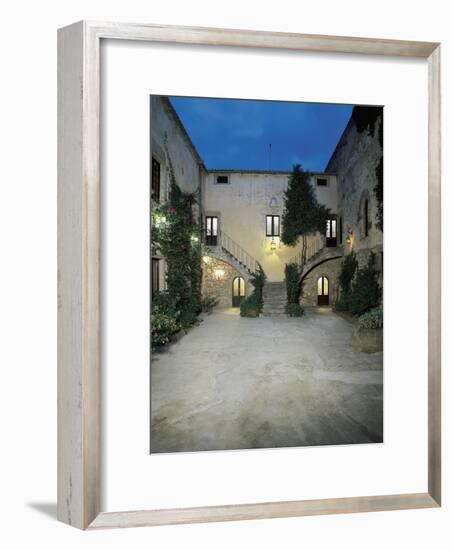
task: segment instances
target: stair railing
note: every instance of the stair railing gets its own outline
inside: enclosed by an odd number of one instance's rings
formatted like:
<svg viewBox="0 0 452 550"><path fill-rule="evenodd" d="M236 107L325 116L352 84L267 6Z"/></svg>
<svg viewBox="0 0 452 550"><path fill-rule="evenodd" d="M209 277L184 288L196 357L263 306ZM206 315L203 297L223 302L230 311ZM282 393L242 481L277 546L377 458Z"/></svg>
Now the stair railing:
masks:
<svg viewBox="0 0 452 550"><path fill-rule="evenodd" d="M248 270L253 273L256 271L258 261L245 250L225 232L221 229L219 236L220 246L228 253L244 266Z"/></svg>

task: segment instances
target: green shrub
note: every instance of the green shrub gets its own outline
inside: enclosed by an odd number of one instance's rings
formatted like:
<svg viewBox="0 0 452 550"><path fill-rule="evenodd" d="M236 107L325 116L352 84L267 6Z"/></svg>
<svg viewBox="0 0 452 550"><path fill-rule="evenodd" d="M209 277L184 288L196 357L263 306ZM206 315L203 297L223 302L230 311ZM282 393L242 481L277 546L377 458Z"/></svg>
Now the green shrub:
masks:
<svg viewBox="0 0 452 550"><path fill-rule="evenodd" d="M169 342L173 334L177 332L181 327L175 317L161 312L152 313L152 346L161 346Z"/></svg>
<svg viewBox="0 0 452 550"><path fill-rule="evenodd" d="M299 277L300 277L298 264L294 263L290 263L285 265L285 277L287 297L287 304L299 304L299 292L300 294Z"/></svg>
<svg viewBox="0 0 452 550"><path fill-rule="evenodd" d="M286 305L286 313L291 317L300 317L305 312L299 303L290 303Z"/></svg>
<svg viewBox="0 0 452 550"><path fill-rule="evenodd" d="M262 311L263 305L263 290L266 279L266 275L259 263L256 270L250 277L250 283L253 285L254 289L253 293L243 300L240 306L240 315L243 317L258 317Z"/></svg>
<svg viewBox="0 0 452 550"><path fill-rule="evenodd" d="M363 314L358 318L358 327L366 329L379 329L383 327L383 310L382 306L379 306L370 310Z"/></svg>
<svg viewBox="0 0 452 550"><path fill-rule="evenodd" d="M377 282L378 273L374 266L374 254L370 255L367 265L362 268L358 268L358 263L354 252L352 252L344 258L342 265L341 272L339 276L340 294L334 305L335 311L347 311L355 315L359 316L378 305L381 297L381 290Z"/></svg>
<svg viewBox="0 0 452 550"><path fill-rule="evenodd" d="M339 276L339 280L340 288L342 292L350 292L352 283L358 264L355 252L351 251L343 260L341 268L341 272Z"/></svg>
<svg viewBox="0 0 452 550"><path fill-rule="evenodd" d="M152 320L151 324L152 328L152 346L161 346L170 341L172 335L181 329L180 314L176 307L176 302L174 298L170 296L168 292L161 292L153 298L152 307Z"/></svg>
<svg viewBox="0 0 452 550"><path fill-rule="evenodd" d="M350 309L350 291L348 292L341 292L340 296L338 297L333 306L334 311L349 311Z"/></svg>
<svg viewBox="0 0 452 550"><path fill-rule="evenodd" d="M219 301L219 299L215 296L207 296L201 300L201 307L203 312L210 314L213 309L214 308L218 305Z"/></svg>
<svg viewBox="0 0 452 550"><path fill-rule="evenodd" d="M355 275L358 264L354 251L351 251L344 259L341 266L341 270L339 277L340 294L333 307L338 311L350 311L350 303L352 286L352 282Z"/></svg>
<svg viewBox="0 0 452 550"><path fill-rule="evenodd" d="M252 293L257 295L259 301L262 302L263 300L263 290L266 280L266 276L261 265L257 263L257 268L255 272L251 274L250 278L250 282L253 286L255 291Z"/></svg>
<svg viewBox="0 0 452 550"><path fill-rule="evenodd" d="M240 315L243 317L258 317L262 310L262 302L257 295L254 291L253 293L240 303Z"/></svg>
<svg viewBox="0 0 452 550"><path fill-rule="evenodd" d="M368 263L365 267L358 269L355 279L353 280L352 287L349 299L349 311L354 315L361 315L370 309L377 306L380 300L381 292L377 279L378 275L374 265L374 254L370 254Z"/></svg>
<svg viewBox="0 0 452 550"><path fill-rule="evenodd" d="M179 311L177 310L175 297L170 295L167 291L161 291L153 297L152 302L152 313L164 313L172 316L179 319Z"/></svg>

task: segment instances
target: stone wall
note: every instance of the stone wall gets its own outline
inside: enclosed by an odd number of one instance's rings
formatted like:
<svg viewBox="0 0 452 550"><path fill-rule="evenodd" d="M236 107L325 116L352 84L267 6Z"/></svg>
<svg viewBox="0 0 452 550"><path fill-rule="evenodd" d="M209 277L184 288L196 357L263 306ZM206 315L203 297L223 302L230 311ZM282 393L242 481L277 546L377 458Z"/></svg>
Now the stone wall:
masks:
<svg viewBox="0 0 452 550"><path fill-rule="evenodd" d="M171 160L177 184L184 192L191 193L195 192L200 199L201 193L201 184L204 170L202 161L182 125L177 115L166 97L152 96L151 101L151 132L152 136L151 149L151 156L160 163L160 202L165 203L168 199L170 179L168 151ZM159 286L161 290L166 288L166 260L160 256L156 256L160 261L160 275ZM194 206L194 217L199 220L201 214L199 204Z"/></svg>
<svg viewBox="0 0 452 550"><path fill-rule="evenodd" d="M329 260L315 267L304 279L302 285L302 289L300 297L300 304L304 307L308 307L317 306L317 282L319 277L324 276L328 277L329 287L329 305L332 306L338 295L339 289L338 279L341 269L342 259L340 258Z"/></svg>
<svg viewBox="0 0 452 550"><path fill-rule="evenodd" d="M247 297L252 291L252 287L247 279L230 264L222 260L207 255L203 259L202 298L215 297L219 299L218 308L227 308L232 306L232 287L234 278L241 276L245 279L245 291Z"/></svg>
<svg viewBox="0 0 452 550"><path fill-rule="evenodd" d="M200 192L203 170L203 163L177 115L166 97L152 96L151 101L152 115L151 120L152 142L152 156L161 164L161 199L163 203L168 199L169 179L169 169L167 152L165 146L165 140L168 149L177 183L184 192Z"/></svg>
<svg viewBox="0 0 452 550"><path fill-rule="evenodd" d="M380 116L375 125L373 135L366 129L360 133L352 117L345 130L325 170L337 173L338 205L338 219L342 217L343 237L346 254L353 248L357 253L362 250L372 250L378 253L382 251L383 243L383 233L377 226L377 219L378 205L374 190L377 183L376 169L382 156L383 151L379 141L379 132L382 121ZM364 207L366 199L368 206L368 223L366 236L364 220ZM348 235L351 243L346 243Z"/></svg>

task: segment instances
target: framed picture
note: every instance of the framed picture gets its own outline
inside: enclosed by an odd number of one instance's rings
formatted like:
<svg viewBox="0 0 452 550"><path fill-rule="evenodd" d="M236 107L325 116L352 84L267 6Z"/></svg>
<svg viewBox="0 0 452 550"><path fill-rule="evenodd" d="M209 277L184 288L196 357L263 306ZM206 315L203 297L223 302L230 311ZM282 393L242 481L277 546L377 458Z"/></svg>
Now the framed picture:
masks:
<svg viewBox="0 0 452 550"><path fill-rule="evenodd" d="M437 507L441 505L440 54L438 43L150 25L79 22L58 31L59 161L58 515L61 522L88 529Z"/></svg>

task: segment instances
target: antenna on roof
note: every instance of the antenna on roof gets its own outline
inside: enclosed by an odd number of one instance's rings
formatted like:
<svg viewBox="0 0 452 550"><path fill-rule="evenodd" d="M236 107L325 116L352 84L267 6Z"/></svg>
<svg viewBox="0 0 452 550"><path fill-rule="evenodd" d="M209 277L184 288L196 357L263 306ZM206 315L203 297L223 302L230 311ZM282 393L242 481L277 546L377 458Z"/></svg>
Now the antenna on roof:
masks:
<svg viewBox="0 0 452 550"><path fill-rule="evenodd" d="M272 145L273 144L269 143L269 171L271 171L271 159Z"/></svg>

